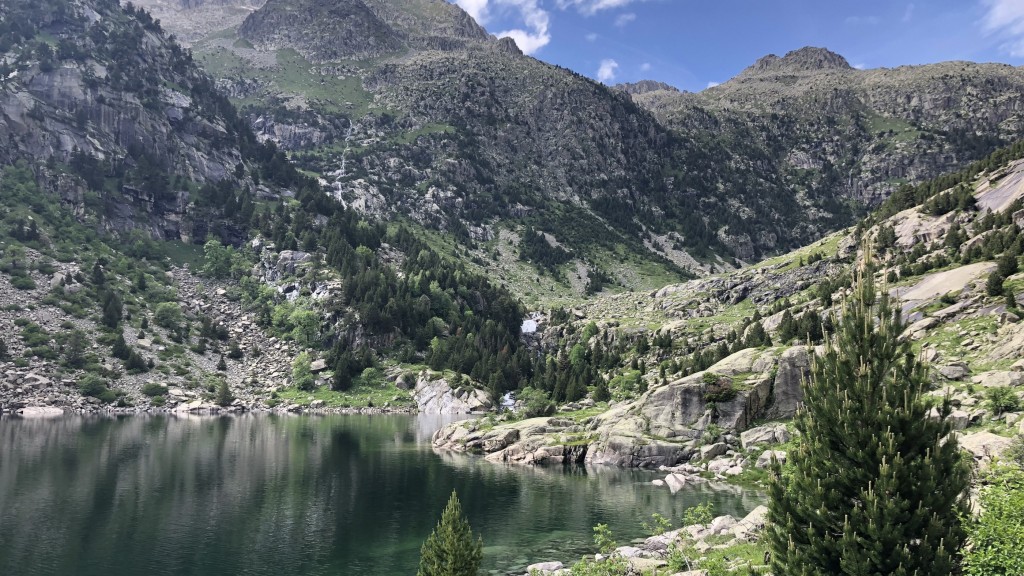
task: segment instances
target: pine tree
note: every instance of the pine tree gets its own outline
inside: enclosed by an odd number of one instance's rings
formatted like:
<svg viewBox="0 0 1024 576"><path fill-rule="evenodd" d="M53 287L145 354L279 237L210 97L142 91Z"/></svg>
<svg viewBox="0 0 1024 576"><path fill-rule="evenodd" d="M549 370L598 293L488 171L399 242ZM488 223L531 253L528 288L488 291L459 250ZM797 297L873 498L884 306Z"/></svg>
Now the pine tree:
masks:
<svg viewBox="0 0 1024 576"><path fill-rule="evenodd" d="M127 360L131 351L126 342L122 333L119 333L112 346L112 351L111 353L112 357L123 360Z"/></svg>
<svg viewBox="0 0 1024 576"><path fill-rule="evenodd" d="M463 514L457 494L453 491L439 523L421 547L421 558L417 576L477 576L482 558L482 540L475 539L468 521Z"/></svg>
<svg viewBox="0 0 1024 576"><path fill-rule="evenodd" d="M989 296L998 296L1003 294L1003 284L1006 278L997 270L990 273L986 285L986 290Z"/></svg>
<svg viewBox="0 0 1024 576"><path fill-rule="evenodd" d="M846 303L840 324L823 357L816 360L809 380L804 386L804 405L794 420L803 440L789 455L791 467L784 476L777 467L770 489L768 542L772 553L772 571L776 576L838 574L919 575L952 574L956 555L965 538L958 516L966 511L965 500L969 470L962 460L947 417L950 410L948 402L941 408L942 419L929 418L923 395L929 385L925 366L917 359L908 342L898 340L904 326L897 308L883 295L879 303L869 273L862 271L851 300Z"/></svg>
<svg viewBox="0 0 1024 576"><path fill-rule="evenodd" d="M5 341L0 337L0 362L8 359L9 351Z"/></svg>
<svg viewBox="0 0 1024 576"><path fill-rule="evenodd" d="M221 379L218 388L216 396L216 403L220 406L229 406L234 400L227 382L226 379Z"/></svg>

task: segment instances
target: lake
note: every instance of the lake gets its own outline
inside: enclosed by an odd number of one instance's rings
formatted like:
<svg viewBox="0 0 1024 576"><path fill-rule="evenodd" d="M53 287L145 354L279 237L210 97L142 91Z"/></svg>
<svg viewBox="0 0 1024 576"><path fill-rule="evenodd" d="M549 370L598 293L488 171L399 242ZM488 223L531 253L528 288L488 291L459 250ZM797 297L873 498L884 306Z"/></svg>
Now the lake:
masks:
<svg viewBox="0 0 1024 576"><path fill-rule="evenodd" d="M641 524L655 511L678 520L688 506L711 500L717 514L743 515L764 501L763 495L753 490L697 488L671 495L667 489L650 485L654 472L605 468L527 468L492 464L476 457L433 452L429 437L442 423L438 417L362 415L293 416L264 414L229 417L142 416L41 419L0 418L0 573L6 576L65 575L199 575L415 575L421 544L434 527L453 488L457 491L474 530L484 538L484 574L523 573L527 563L552 560L570 561L591 550L592 526L607 522L622 545L645 534Z"/></svg>

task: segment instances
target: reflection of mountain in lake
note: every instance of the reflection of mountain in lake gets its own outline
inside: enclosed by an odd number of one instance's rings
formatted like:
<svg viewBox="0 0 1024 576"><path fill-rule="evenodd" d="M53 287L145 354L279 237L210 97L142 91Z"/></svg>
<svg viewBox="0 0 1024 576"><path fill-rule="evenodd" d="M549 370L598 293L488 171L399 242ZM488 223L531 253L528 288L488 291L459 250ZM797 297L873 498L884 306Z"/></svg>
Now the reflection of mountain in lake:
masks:
<svg viewBox="0 0 1024 576"><path fill-rule="evenodd" d="M0 421L0 573L34 575L61 573L89 575L236 574L413 574L420 545L435 524L451 489L457 489L472 523L485 539L487 566L511 571L527 561L572 558L589 544L591 526L606 521L626 539L640 534L640 522L656 511L678 517L685 507L708 497L717 502L720 513L743 513L760 502L757 493L715 491L676 494L649 485L649 473L612 469L510 468L471 457L434 454L429 445L430 432L443 423L403 416L248 416L233 418L151 417Z"/></svg>

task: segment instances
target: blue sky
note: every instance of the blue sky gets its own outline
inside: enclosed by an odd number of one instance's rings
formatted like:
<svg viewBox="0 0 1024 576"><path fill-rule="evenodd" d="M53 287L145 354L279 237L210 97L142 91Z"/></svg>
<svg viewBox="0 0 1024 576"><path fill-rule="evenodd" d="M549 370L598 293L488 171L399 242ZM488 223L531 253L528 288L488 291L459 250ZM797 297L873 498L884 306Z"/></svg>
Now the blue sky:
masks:
<svg viewBox="0 0 1024 576"><path fill-rule="evenodd" d="M871 68L960 60L1024 65L1024 0L814 0L451 0L463 7L493 34L513 37L524 52L610 84L647 79L660 80L686 90L699 91L714 83L724 82L763 55L773 53L780 55L806 45L826 47L843 55L853 66Z"/></svg>

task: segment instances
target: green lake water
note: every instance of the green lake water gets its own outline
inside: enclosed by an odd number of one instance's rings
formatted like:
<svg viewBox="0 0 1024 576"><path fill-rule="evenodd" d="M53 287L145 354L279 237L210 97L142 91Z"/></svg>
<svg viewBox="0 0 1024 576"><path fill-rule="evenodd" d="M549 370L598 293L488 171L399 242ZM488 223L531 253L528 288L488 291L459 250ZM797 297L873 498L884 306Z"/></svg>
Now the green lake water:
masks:
<svg viewBox="0 0 1024 576"><path fill-rule="evenodd" d="M428 439L441 422L431 417L335 415L325 416L248 415L237 417L132 416L116 418L0 419L0 575L167 576L260 575L415 575L420 545L433 528L453 488L457 491L473 527L484 539L484 574L523 573L526 563L575 559L591 549L591 528L598 523L608 523L621 544L643 535L642 523L655 511L678 520L686 507L711 500L717 514L743 515L764 500L759 492L729 488L696 488L671 495L667 489L650 485L657 473L606 468L525 467L496 465L475 457L434 452Z"/></svg>

